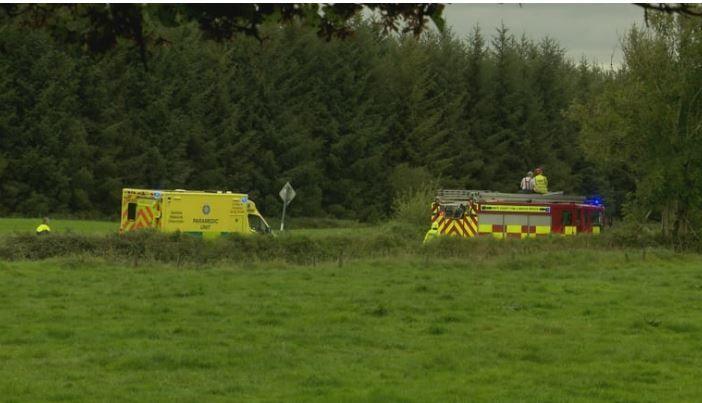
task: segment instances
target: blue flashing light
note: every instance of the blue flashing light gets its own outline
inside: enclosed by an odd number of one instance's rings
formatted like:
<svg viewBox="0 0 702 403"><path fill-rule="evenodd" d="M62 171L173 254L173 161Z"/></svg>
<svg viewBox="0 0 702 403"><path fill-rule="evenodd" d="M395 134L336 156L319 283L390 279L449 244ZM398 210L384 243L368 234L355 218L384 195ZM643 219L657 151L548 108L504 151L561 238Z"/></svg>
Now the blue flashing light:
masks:
<svg viewBox="0 0 702 403"><path fill-rule="evenodd" d="M603 205L602 198L598 196L594 196L590 197L585 200L585 204L593 205L595 206L599 206Z"/></svg>

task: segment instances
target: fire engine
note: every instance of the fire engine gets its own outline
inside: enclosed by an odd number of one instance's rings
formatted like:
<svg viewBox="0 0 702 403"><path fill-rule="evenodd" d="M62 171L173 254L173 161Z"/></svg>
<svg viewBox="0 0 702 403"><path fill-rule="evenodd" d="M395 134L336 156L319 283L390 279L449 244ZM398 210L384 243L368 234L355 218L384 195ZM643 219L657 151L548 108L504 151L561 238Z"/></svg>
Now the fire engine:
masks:
<svg viewBox="0 0 702 403"><path fill-rule="evenodd" d="M524 238L546 236L550 234L558 234L568 236L583 233L599 234L603 230L605 208L600 199L581 196L569 196L559 192L544 194L526 194L504 193L480 190L440 190L432 204L432 226L438 226L438 235L469 237L488 236L500 239L509 238Z"/></svg>
<svg viewBox="0 0 702 403"><path fill-rule="evenodd" d="M224 191L190 191L181 189L169 190L123 189L120 232L131 231L146 228L150 228L166 232L178 231L200 237L210 238L235 233L245 234L258 233L271 233L271 229L247 194Z"/></svg>

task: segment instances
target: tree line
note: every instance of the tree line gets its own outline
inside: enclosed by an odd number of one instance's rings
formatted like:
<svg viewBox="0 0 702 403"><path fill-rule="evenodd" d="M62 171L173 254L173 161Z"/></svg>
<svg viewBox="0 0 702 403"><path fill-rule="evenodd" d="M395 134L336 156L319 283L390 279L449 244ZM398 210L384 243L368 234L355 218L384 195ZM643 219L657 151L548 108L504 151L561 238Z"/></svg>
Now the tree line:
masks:
<svg viewBox="0 0 702 403"><path fill-rule="evenodd" d="M649 15L649 27L632 27L623 39L624 62L621 69L607 77L601 91L572 106L572 115L581 125L581 145L589 160L606 169L615 170L632 185L623 206L624 214L635 222L644 223L652 218L660 223L663 234L671 238L692 237L699 241L699 232L702 226L702 19L694 16L656 13Z"/></svg>
<svg viewBox="0 0 702 403"><path fill-rule="evenodd" d="M345 39L319 40L316 30L297 24L260 26L261 40L245 36L222 42L208 41L193 22L169 28L147 21L163 40L148 49L148 70L142 62L139 49L124 41L105 54L93 55L43 29L29 29L8 18L0 20L0 213L31 215L51 213L117 216L122 187L225 189L248 192L266 214L277 214L281 207L277 192L287 180L299 191L290 214L374 220L388 216L396 192L434 180L442 186L516 191L521 177L530 169L543 165L553 190L604 196L614 211L642 192L640 177L631 174L634 155L614 151L611 127L599 125L603 113L614 115L620 112L601 104L604 96L634 79L633 63L641 57L632 50L641 38L655 39L656 25L638 36L631 34L625 38L626 61L622 70L604 71L584 60L576 63L566 58L564 49L551 38L536 40L514 35L506 26L487 31L477 27L465 38L449 32L426 32L420 36L387 33L370 21L355 19L353 34ZM661 17L671 25L679 18ZM632 93L632 102L644 102ZM619 158L604 160L605 153Z"/></svg>

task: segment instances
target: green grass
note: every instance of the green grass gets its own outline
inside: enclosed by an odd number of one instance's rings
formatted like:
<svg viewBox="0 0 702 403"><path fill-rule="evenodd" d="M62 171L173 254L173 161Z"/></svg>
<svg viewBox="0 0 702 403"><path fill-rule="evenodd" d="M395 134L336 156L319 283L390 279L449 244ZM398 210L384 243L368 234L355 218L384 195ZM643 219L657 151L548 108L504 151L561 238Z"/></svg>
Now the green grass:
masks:
<svg viewBox="0 0 702 403"><path fill-rule="evenodd" d="M272 262L201 268L173 268L163 265L133 268L81 256L34 262L0 262L0 395L7 401L403 401L697 401L702 394L702 257L662 251L580 251L561 250L480 259L435 259L423 256L351 261L341 267L331 263L308 267Z"/></svg>
<svg viewBox="0 0 702 403"><path fill-rule="evenodd" d="M87 234L110 233L116 233L119 228L119 223L115 222L103 221L75 220L52 219L49 224L52 232L62 233L69 232ZM38 225L41 224L41 218L31 219L33 218L2 218L0 221L0 235L19 232L22 233L33 233Z"/></svg>

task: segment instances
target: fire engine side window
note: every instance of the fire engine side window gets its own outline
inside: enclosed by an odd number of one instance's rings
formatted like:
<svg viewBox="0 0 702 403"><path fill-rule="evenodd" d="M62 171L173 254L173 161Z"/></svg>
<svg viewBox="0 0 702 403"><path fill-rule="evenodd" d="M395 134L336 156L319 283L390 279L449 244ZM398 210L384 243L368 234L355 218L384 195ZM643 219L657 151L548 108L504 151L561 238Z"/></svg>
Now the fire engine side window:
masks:
<svg viewBox="0 0 702 403"><path fill-rule="evenodd" d="M594 212L593 215L592 220L592 224L595 225L601 225L601 216L600 212Z"/></svg>
<svg viewBox="0 0 702 403"><path fill-rule="evenodd" d="M572 215L570 211L563 211L562 216L562 225L567 226L573 225L572 224Z"/></svg>
<svg viewBox="0 0 702 403"><path fill-rule="evenodd" d="M127 216L128 220L133 221L134 221L136 217L136 213L137 205L136 203L128 203L128 212Z"/></svg>

